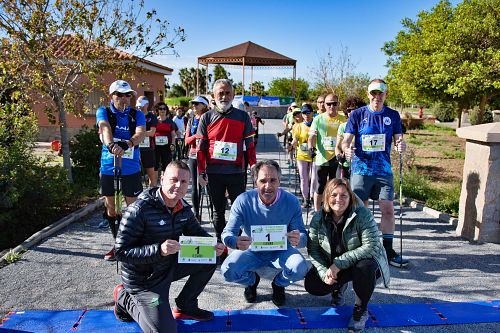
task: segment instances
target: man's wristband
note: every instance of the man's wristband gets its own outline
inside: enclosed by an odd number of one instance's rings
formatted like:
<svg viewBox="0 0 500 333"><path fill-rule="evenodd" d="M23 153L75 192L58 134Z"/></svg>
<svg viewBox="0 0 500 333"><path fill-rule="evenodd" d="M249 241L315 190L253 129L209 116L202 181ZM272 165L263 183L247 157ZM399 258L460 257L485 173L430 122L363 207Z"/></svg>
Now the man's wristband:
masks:
<svg viewBox="0 0 500 333"><path fill-rule="evenodd" d="M112 152L113 147L115 146L115 142L111 141L113 142L111 142L106 145L109 152Z"/></svg>

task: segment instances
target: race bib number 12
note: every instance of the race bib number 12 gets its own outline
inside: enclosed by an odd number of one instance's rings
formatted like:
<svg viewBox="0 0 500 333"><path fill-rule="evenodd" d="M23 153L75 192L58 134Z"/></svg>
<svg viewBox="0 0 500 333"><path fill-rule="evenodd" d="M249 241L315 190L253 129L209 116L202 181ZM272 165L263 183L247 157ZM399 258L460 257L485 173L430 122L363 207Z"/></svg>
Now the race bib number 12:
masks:
<svg viewBox="0 0 500 333"><path fill-rule="evenodd" d="M215 141L214 146L214 148L212 156L213 159L225 160L230 161L235 161L237 156L237 145L238 144L234 143L219 141Z"/></svg>

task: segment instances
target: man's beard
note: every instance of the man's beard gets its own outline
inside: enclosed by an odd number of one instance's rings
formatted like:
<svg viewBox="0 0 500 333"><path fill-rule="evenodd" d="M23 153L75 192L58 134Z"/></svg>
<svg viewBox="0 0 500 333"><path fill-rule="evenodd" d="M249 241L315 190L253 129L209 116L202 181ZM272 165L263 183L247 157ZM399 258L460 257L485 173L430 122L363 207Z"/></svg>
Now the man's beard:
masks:
<svg viewBox="0 0 500 333"><path fill-rule="evenodd" d="M223 101L217 101L216 99L216 104L217 108L221 110L223 112L225 112L230 109L232 105L231 102Z"/></svg>

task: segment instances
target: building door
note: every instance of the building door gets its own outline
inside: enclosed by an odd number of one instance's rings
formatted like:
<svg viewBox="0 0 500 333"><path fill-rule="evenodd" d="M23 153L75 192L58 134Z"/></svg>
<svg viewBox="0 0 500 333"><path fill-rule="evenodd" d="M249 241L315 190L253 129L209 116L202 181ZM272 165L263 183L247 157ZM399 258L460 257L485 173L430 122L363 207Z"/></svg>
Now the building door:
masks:
<svg viewBox="0 0 500 333"><path fill-rule="evenodd" d="M145 90L144 95L147 99L149 102L148 109L149 111L153 110L155 103L154 96L154 92L148 91L146 91Z"/></svg>

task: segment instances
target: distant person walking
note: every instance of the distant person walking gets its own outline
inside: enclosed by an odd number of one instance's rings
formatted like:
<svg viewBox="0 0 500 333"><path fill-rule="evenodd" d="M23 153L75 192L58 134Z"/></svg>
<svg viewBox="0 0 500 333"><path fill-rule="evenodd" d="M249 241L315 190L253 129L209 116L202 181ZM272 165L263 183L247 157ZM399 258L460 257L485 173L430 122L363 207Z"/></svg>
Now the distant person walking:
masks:
<svg viewBox="0 0 500 333"><path fill-rule="evenodd" d="M155 160L154 139L154 135L156 131L156 127L158 122L156 115L150 110L148 110L149 104L148 100L145 96L141 96L137 98L136 108L140 110L144 113L146 121L146 127L145 136L143 140L140 144L140 151L142 167L146 173L148 177L149 181L149 187L157 186L157 180L158 182L157 173L154 169L156 163Z"/></svg>
<svg viewBox="0 0 500 333"><path fill-rule="evenodd" d="M158 119L157 129L154 135L155 139L155 154L156 162L155 171L161 170L163 172L167 166L172 160L172 153L175 148L175 140L178 130L176 125L168 115L170 114L168 106L163 102L156 103L156 108Z"/></svg>

